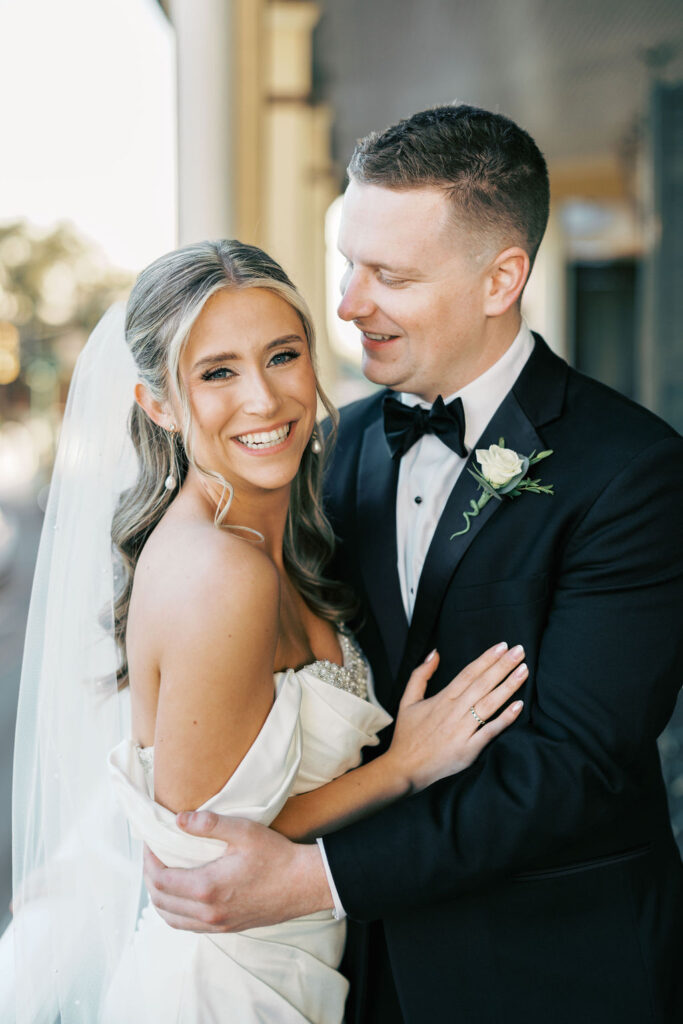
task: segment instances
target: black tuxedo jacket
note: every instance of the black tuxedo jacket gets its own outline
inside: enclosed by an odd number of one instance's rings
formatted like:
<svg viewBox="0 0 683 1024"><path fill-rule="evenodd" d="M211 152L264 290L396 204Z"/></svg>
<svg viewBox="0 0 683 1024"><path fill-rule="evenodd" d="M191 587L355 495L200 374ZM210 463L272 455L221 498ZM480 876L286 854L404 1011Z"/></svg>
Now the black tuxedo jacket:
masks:
<svg viewBox="0 0 683 1024"><path fill-rule="evenodd" d="M479 494L473 476L463 471L448 500L423 567L411 625L406 622L398 583L395 501L398 465L391 460L383 433L380 394L342 409L336 450L327 479L326 506L339 540L335 573L354 587L362 602L358 637L373 666L378 699L394 714L409 672L436 646L442 658L429 693L445 685L462 667L495 642L523 643L530 672L521 719L492 743L469 769L325 838L326 850L343 905L357 922L381 919L403 1014L408 1023L452 1021L462 1024L672 1024L683 1019L683 883L680 857L672 836L656 741L672 712L683 677L683 439L654 415L566 366L537 335L531 358L481 437L478 448L499 441L523 454L553 448L534 474L555 487L554 496L530 493L486 505L466 535L450 539L464 524L462 513ZM363 1006L362 977L356 1003Z"/></svg>

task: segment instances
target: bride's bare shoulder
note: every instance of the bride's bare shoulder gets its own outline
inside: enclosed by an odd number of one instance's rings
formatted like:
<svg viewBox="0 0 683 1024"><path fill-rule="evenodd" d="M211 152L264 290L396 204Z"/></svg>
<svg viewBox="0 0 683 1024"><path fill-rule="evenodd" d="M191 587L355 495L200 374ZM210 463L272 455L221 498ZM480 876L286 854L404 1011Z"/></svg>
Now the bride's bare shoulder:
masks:
<svg viewBox="0 0 683 1024"><path fill-rule="evenodd" d="M221 789L244 756L260 730L274 700L273 668L279 628L279 576L272 561L258 544L205 523L175 522L149 539L136 568L128 640L138 657L157 666L150 678L158 678L158 699L154 727L156 800L173 810L195 808Z"/></svg>
<svg viewBox="0 0 683 1024"><path fill-rule="evenodd" d="M142 550L135 572L131 612L140 612L149 624L154 620L167 627L180 618L186 624L191 618L226 614L254 607L260 608L265 620L277 615L279 603L279 576L276 568L257 538L222 529L201 521L180 521L164 524L164 530L157 529Z"/></svg>

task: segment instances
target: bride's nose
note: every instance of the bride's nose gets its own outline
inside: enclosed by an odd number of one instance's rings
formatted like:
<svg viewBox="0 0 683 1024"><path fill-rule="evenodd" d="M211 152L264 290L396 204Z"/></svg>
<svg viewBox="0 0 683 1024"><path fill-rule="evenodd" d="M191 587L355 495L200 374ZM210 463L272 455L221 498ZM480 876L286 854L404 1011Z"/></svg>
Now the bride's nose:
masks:
<svg viewBox="0 0 683 1024"><path fill-rule="evenodd" d="M243 412L264 417L270 417L277 411L281 404L281 399L277 389L264 373L253 372L244 382Z"/></svg>

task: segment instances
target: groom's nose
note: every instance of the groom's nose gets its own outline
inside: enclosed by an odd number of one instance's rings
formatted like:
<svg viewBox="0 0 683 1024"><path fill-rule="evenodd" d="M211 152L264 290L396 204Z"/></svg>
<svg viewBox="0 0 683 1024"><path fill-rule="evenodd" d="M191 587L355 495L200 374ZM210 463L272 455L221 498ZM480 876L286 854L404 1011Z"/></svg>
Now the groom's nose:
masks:
<svg viewBox="0 0 683 1024"><path fill-rule="evenodd" d="M367 275L358 270L346 273L342 281L342 297L337 309L338 316L345 321L351 321L369 316L375 310L375 304L372 297L371 288L372 282L368 280Z"/></svg>

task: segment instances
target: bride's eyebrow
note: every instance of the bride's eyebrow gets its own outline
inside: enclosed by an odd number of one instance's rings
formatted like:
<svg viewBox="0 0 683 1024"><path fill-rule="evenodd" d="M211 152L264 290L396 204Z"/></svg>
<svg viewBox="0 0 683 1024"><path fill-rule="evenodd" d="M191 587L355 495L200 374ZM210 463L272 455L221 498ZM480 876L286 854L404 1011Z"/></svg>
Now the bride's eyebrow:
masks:
<svg viewBox="0 0 683 1024"><path fill-rule="evenodd" d="M243 357L237 353L231 352L222 352L213 354L203 357L194 364L192 368L192 372L200 370L206 366L221 362L231 362L238 361ZM264 351L269 351L283 344L297 342L303 344L304 340L299 334L288 334L272 340L265 346Z"/></svg>

